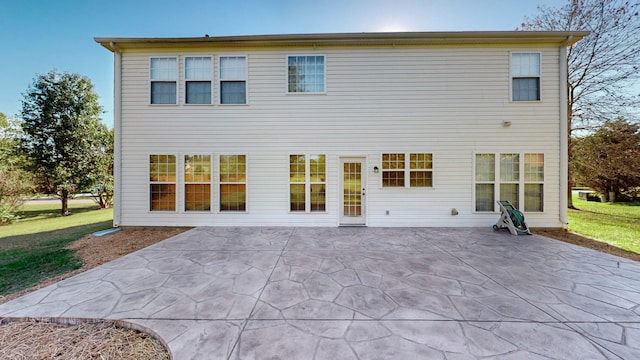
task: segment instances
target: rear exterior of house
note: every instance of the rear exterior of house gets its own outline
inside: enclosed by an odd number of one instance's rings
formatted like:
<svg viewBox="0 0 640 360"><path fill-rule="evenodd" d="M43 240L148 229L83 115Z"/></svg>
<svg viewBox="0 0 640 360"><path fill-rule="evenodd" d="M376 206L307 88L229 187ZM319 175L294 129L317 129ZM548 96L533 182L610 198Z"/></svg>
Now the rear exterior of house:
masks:
<svg viewBox="0 0 640 360"><path fill-rule="evenodd" d="M460 33L388 33L285 35L157 39L95 38L98 43L115 53L115 200L114 226L444 226L451 227L492 226L499 216L496 200L509 200L524 213L531 227L561 227L566 221L566 48L586 34L579 32L468 32Z"/></svg>

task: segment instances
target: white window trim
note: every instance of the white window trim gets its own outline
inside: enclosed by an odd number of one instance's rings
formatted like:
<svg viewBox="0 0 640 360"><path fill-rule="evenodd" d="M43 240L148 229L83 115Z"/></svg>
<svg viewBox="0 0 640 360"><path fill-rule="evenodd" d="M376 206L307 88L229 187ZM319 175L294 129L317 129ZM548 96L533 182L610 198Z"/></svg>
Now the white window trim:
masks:
<svg viewBox="0 0 640 360"><path fill-rule="evenodd" d="M216 105L223 106L245 106L249 105L250 100L249 91L249 56L246 54L227 54L223 53L216 56L216 64L214 72L215 74L216 92L217 96L214 96ZM221 90L221 85L222 81L245 81L245 104L221 104L221 98L222 93ZM225 57L245 57L245 79L226 80L222 80L221 75L221 62L220 58L224 58ZM213 89L212 94L213 96Z"/></svg>
<svg viewBox="0 0 640 360"><path fill-rule="evenodd" d="M181 83L180 74L180 56L176 55L167 55L165 56L149 56L147 64L148 66L148 105L153 106L178 106L180 103L180 81ZM176 72L175 76L176 90L176 102L172 104L156 104L152 103L151 84L155 81L163 81L161 80L152 80L151 75L151 59L162 59L164 58L169 58L176 59Z"/></svg>
<svg viewBox="0 0 640 360"><path fill-rule="evenodd" d="M288 174L288 181L287 185L288 201L287 205L289 214L324 214L328 213L328 174L329 162L327 153L291 153L286 157L289 159L291 155L305 155L305 182L291 182L290 175L290 159L287 164ZM325 182L310 182L311 173L310 158L311 155L325 155ZM291 202L291 196L290 185L293 184L305 184L305 211L292 211L290 206ZM311 184L325 184L325 211L311 211Z"/></svg>
<svg viewBox="0 0 640 360"><path fill-rule="evenodd" d="M206 107L214 106L215 102L215 58L212 54L206 53L208 54L187 53L189 54L182 54L180 57L179 66L181 77L179 78L179 82L182 83L182 92L178 91L178 93L183 95L178 102L183 105L191 107L192 106L198 107L199 106L208 106ZM209 104L187 104L186 93L187 87L186 83L189 81L210 81L211 85L211 98ZM211 59L210 79L196 80L186 80L186 59L195 57L207 57Z"/></svg>
<svg viewBox="0 0 640 360"><path fill-rule="evenodd" d="M214 170L211 172L215 173L215 178L214 185L217 193L211 196L216 202L215 210L216 214L224 215L227 214L248 214L250 209L249 178L250 180L250 158L248 154L243 152L223 152L212 155L214 157L212 166L214 166ZM245 158L245 167L246 171L245 176L245 210L229 210L227 211L221 210L220 204L221 196L220 194L221 190L221 185L226 184L220 181L221 166L220 157L223 156L239 156L244 154Z"/></svg>
<svg viewBox="0 0 640 360"><path fill-rule="evenodd" d="M214 206L216 197L214 193L216 188L214 175L215 171L214 164L215 155L210 153L181 153L178 161L180 162L179 167L180 172L178 177L181 191L180 197L178 200L181 205L180 212L191 214L206 214L213 213L215 208ZM185 156L210 156L210 182L187 182L185 179ZM186 184L206 184L210 185L210 210L186 210Z"/></svg>
<svg viewBox="0 0 640 360"><path fill-rule="evenodd" d="M538 103L542 102L543 98L542 83L543 75L543 57L541 52L534 50L530 51L522 50L516 51L509 51L509 69L508 67L509 74L509 102L512 103L517 104L521 103L525 104ZM524 78L526 77L531 78L536 76L539 80L539 87L540 85L539 94L540 100L513 100L513 78ZM539 69L540 75L522 76L513 76L512 70L513 54L538 54L540 60Z"/></svg>
<svg viewBox="0 0 640 360"><path fill-rule="evenodd" d="M378 165L379 169L379 173L377 174L379 181L379 189L383 189L385 191L392 191L400 189L411 189L411 191L432 190L436 188L435 169L436 165L436 156L434 152L414 151L384 151L379 154L380 164ZM390 187L385 187L383 184L383 172L385 171L382 164L383 160L383 154L404 154L405 158L404 170L404 186ZM410 154L430 154L432 157L432 165L431 169L414 169L413 171L429 172L430 171L432 175L432 185L427 187L427 186L422 187L418 186L410 187L410 174L412 170L410 167Z"/></svg>
<svg viewBox="0 0 640 360"><path fill-rule="evenodd" d="M547 155L544 151L530 151L512 152L507 151L503 152L474 152L472 155L472 182L471 186L472 196L471 208L473 213L478 214L494 214L500 212L497 205L496 201L500 200L500 183L511 184L519 184L518 203L518 210L529 215L540 214L544 214L546 208L545 203L547 187L546 185L547 173L547 167L546 163ZM518 154L519 158L519 168L520 176L518 182L510 181L500 182L500 154ZM525 154L542 154L545 160L544 164L543 181L525 181L524 175L525 167ZM490 154L494 155L495 162L494 164L494 181L476 181L476 154ZM475 210L476 196L475 184L494 184L494 192L493 211L479 211ZM543 184L542 202L542 211L524 211L524 204L525 198L524 187L527 184Z"/></svg>
<svg viewBox="0 0 640 360"><path fill-rule="evenodd" d="M146 184L147 192L146 196L147 212L149 214L174 214L179 213L180 205L180 168L180 161L179 154L159 151L160 152L150 152L145 155L146 163ZM171 155L176 156L176 182L164 182L152 181L149 179L151 171L150 155ZM151 204L152 199L151 190L151 185L156 184L175 184L175 199L174 210L151 210Z"/></svg>
<svg viewBox="0 0 640 360"><path fill-rule="evenodd" d="M327 95L327 87L328 87L326 74L327 70L327 57L325 54L303 53L296 53L292 54L287 54L285 57L285 70L284 68L285 76L285 94L295 96L323 95ZM323 88L324 88L322 92L289 92L289 76L288 67L289 57L293 57L312 56L320 56L324 58L323 75Z"/></svg>

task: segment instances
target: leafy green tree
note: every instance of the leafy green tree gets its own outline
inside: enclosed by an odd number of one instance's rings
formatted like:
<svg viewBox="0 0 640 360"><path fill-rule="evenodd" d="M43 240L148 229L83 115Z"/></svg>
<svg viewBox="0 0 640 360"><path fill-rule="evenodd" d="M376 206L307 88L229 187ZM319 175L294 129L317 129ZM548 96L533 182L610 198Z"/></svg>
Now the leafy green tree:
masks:
<svg viewBox="0 0 640 360"><path fill-rule="evenodd" d="M538 7L538 14L532 17L525 17L520 30L557 31L590 31L589 35L569 48L566 59L568 70L568 101L569 157L572 158L573 145L572 141L573 137L595 129L605 120L616 118L621 115L636 116L640 97L633 85L638 83L640 75L640 3L636 1L620 0L567 0L564 6L558 8L543 6ZM571 199L571 191L568 192L569 207L573 207Z"/></svg>
<svg viewBox="0 0 640 360"><path fill-rule="evenodd" d="M99 139L101 146L97 149L99 153L97 157L96 168L93 177L93 186L91 190L91 194L98 205L102 208L108 208L113 205L114 185L113 186L114 142L114 134L113 129L108 130L106 129L99 134Z"/></svg>
<svg viewBox="0 0 640 360"><path fill-rule="evenodd" d="M576 180L580 183L586 185L603 194L607 194L610 201L614 202L619 193L632 192L635 188L640 186L640 126L629 122L622 118L612 121L606 121L596 132L591 135L575 140L574 155L574 168Z"/></svg>
<svg viewBox="0 0 640 360"><path fill-rule="evenodd" d="M68 215L68 199L75 191L86 189L95 182L99 159L103 153L103 133L107 130L100 117L102 109L98 102L98 97L89 78L77 74L53 70L48 73L38 75L23 97L21 115L22 123L21 149L29 160L28 169L35 175L38 188L41 192L58 196L62 204L61 211L62 215Z"/></svg>
<svg viewBox="0 0 640 360"><path fill-rule="evenodd" d="M7 117L4 113L0 113L0 225L10 223L17 219L17 214L24 201L25 196L33 189L30 175L20 168L24 163L24 158L20 156L17 151L19 128L15 119Z"/></svg>

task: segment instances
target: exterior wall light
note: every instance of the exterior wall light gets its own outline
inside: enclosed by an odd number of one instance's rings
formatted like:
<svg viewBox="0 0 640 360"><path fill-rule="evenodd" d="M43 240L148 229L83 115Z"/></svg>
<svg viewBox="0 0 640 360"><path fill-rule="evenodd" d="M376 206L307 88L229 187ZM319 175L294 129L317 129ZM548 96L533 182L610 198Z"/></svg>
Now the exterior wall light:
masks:
<svg viewBox="0 0 640 360"><path fill-rule="evenodd" d="M378 166L374 166L373 169L374 173L377 173L375 174L379 173L379 169Z"/></svg>

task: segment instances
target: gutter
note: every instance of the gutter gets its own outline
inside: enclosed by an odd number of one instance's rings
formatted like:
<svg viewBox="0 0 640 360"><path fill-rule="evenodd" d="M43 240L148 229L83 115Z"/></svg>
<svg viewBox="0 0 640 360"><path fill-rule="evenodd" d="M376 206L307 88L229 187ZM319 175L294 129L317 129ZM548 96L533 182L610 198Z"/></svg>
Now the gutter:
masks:
<svg viewBox="0 0 640 360"><path fill-rule="evenodd" d="M122 192L122 152L121 148L122 144L122 132L121 127L122 103L121 99L122 91L122 54L113 41L108 45L113 49L114 57L114 204L113 227L119 227L121 222Z"/></svg>
<svg viewBox="0 0 640 360"><path fill-rule="evenodd" d="M566 229L568 224L568 198L569 194L568 181L568 139L569 135L568 120L568 65L566 60L567 56L567 45L573 43L573 35L569 35L565 41L560 45L559 49L560 75L559 73L560 87L560 107L559 111L560 119L560 144L560 178L559 191L560 195L559 204L559 220L563 229Z"/></svg>

